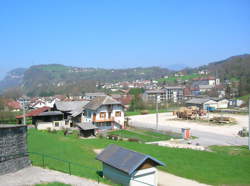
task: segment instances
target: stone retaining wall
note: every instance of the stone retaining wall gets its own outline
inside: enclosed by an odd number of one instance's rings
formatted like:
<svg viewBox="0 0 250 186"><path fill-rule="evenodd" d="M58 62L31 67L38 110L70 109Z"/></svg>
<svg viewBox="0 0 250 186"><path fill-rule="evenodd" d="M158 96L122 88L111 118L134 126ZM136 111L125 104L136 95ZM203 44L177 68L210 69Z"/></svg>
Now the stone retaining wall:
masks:
<svg viewBox="0 0 250 186"><path fill-rule="evenodd" d="M0 175L16 171L26 167L30 165L30 161L28 156L27 147L27 126L21 125L0 125Z"/></svg>

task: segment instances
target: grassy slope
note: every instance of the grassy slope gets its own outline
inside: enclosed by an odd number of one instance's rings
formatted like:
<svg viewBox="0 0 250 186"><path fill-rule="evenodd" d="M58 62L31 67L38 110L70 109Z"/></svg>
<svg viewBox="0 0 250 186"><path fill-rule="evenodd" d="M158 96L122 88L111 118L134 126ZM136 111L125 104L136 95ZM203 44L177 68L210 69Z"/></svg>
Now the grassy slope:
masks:
<svg viewBox="0 0 250 186"><path fill-rule="evenodd" d="M113 131L108 134L113 134L118 135L123 138L134 138L139 140L143 142L148 142L157 141L168 140L172 138L176 138L176 135L171 135L158 133L151 131L142 130L138 130L132 129L134 130L123 130Z"/></svg>
<svg viewBox="0 0 250 186"><path fill-rule="evenodd" d="M78 169L76 167L72 167L72 174L81 176L93 179L97 179L95 170L97 169L101 170L101 163L94 159L96 155L93 151L93 149L101 149L112 143L140 152L151 155L156 158L164 162L168 166L159 168L176 175L199 181L204 183L217 185L226 184L234 185L243 184L250 184L249 169L250 171L250 156L229 155L227 152L208 152L196 151L188 149L178 149L162 147L152 145L140 144L132 142L118 141L114 141L103 139L86 139L80 140L75 137L71 136L64 137L62 134L51 134L34 130L29 130L28 142L30 151L43 152L59 158L65 159L82 164L88 167L92 167L93 169L82 167ZM51 160L49 168L54 168L67 170L67 165L63 165L60 163L55 163ZM41 158L34 156L30 156L35 165L41 165ZM104 179L103 181L107 183Z"/></svg>
<svg viewBox="0 0 250 186"><path fill-rule="evenodd" d="M250 99L250 94L247 94L247 95L236 98L242 100L246 103L248 103L249 97Z"/></svg>
<svg viewBox="0 0 250 186"><path fill-rule="evenodd" d="M164 81L168 83L172 83L176 81L177 79L184 80L189 80L195 78L201 77L201 75L197 74L192 74L190 75L186 75L179 77L172 76L167 78L162 78L157 81L160 82L164 82Z"/></svg>

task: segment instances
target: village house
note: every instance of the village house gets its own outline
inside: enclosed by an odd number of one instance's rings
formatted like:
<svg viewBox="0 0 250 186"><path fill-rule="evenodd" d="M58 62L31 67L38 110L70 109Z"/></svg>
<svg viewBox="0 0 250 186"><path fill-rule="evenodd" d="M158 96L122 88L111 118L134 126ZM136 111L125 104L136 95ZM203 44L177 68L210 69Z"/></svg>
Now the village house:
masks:
<svg viewBox="0 0 250 186"><path fill-rule="evenodd" d="M178 103L176 102L181 102L184 98L184 87L180 86L168 86L160 90L146 90L143 95L142 97L145 102L155 102L157 97L159 96L161 102L167 102L165 101L171 102Z"/></svg>
<svg viewBox="0 0 250 186"><path fill-rule="evenodd" d="M84 122L89 122L93 123L97 128L98 126L98 130L113 129L119 129L124 128L124 106L118 101L109 96L101 96L95 98L91 101L85 106L84 118Z"/></svg>
<svg viewBox="0 0 250 186"><path fill-rule="evenodd" d="M81 123L84 122L84 117L83 115L84 111L84 107L90 102L88 101L57 101L59 102L55 102L53 109L55 111L61 111L63 114L63 119L64 119L66 124L69 124L70 127L72 127L76 126L77 123Z"/></svg>
<svg viewBox="0 0 250 186"><path fill-rule="evenodd" d="M210 110L216 110L218 108L218 104L217 101L215 101L209 98L193 98L193 99L186 101L186 106L196 106L200 108L201 109L212 111Z"/></svg>
<svg viewBox="0 0 250 186"><path fill-rule="evenodd" d="M166 92L163 90L147 90L143 93L142 97L143 101L148 102L156 102L158 96L160 97L160 101L163 102L167 101L166 100Z"/></svg>
<svg viewBox="0 0 250 186"><path fill-rule="evenodd" d="M22 108L21 102L20 104L18 101L10 100L5 100L4 103L4 110L7 111L17 112L21 110Z"/></svg>
<svg viewBox="0 0 250 186"><path fill-rule="evenodd" d="M91 100L97 97L104 96L108 96L103 92L97 92L93 93L85 93L84 97L83 98L87 100Z"/></svg>
<svg viewBox="0 0 250 186"><path fill-rule="evenodd" d="M148 155L146 155L133 151L120 147L116 145L112 144L102 151L96 158L98 160L102 162L103 166L103 176L113 181L118 184L126 186L144 186L148 185L153 186L157 186L158 184L157 171L156 166L165 166L165 164L154 158Z"/></svg>
<svg viewBox="0 0 250 186"><path fill-rule="evenodd" d="M217 102L217 109L224 109L228 108L229 104L229 100L225 98L210 98Z"/></svg>
<svg viewBox="0 0 250 186"><path fill-rule="evenodd" d="M51 108L49 107L43 107L41 108L35 109L25 114L26 119L27 118L31 117L32 119L32 124L39 130L47 130L49 129L54 130L59 130L71 127L65 121L63 117L63 113L59 111L51 111ZM23 115L18 115L20 116L16 116L16 118L18 121L18 123L22 123L23 117Z"/></svg>
<svg viewBox="0 0 250 186"><path fill-rule="evenodd" d="M176 103L182 101L184 98L184 87L180 86L168 86L163 89L164 91L165 89L166 95L166 100L172 102Z"/></svg>

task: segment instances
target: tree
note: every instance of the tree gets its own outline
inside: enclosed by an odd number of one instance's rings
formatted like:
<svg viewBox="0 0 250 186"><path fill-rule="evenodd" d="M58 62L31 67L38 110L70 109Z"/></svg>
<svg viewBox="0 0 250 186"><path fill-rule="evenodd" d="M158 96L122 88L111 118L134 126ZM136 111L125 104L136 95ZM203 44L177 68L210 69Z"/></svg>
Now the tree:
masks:
<svg viewBox="0 0 250 186"><path fill-rule="evenodd" d="M142 99L140 94L135 94L137 95L133 95L130 105L129 110L131 111L140 110L145 108L145 105Z"/></svg>
<svg viewBox="0 0 250 186"><path fill-rule="evenodd" d="M22 90L19 88L11 88L9 89L8 89L5 91L3 96L6 98L13 99L15 100L21 97L23 94Z"/></svg>

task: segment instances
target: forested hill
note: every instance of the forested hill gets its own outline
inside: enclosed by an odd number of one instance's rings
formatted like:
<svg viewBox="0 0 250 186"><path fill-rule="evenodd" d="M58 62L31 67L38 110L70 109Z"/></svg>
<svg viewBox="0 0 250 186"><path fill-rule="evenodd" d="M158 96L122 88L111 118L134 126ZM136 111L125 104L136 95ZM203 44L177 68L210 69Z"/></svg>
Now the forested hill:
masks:
<svg viewBox="0 0 250 186"><path fill-rule="evenodd" d="M239 85L239 92L241 96L245 95L250 93L250 54L243 54L245 55L240 55L231 57L225 60L220 61L208 64L206 67L209 71L218 76L222 81L225 80L238 81Z"/></svg>
<svg viewBox="0 0 250 186"><path fill-rule="evenodd" d="M27 93L31 96L40 95L62 94L86 92L87 91L95 91L96 86L96 82L106 82L129 81L139 79L157 79L163 76L168 75L171 71L165 68L156 67L140 68L114 69L88 68L83 68L73 67L56 64L49 65L41 65L33 66L23 72L22 74L12 86L19 86ZM6 82L10 82L8 76L3 80ZM0 89L7 88L0 86Z"/></svg>
<svg viewBox="0 0 250 186"><path fill-rule="evenodd" d="M167 75L173 74L173 71L171 71L166 68L155 67L141 68L113 69L89 68L85 68L73 67L56 64L51 64L49 65L41 65L33 66L27 69L15 69L8 73L4 80L0 81L0 91L2 91L12 87L18 87L23 91L30 96L44 95L43 96L58 94L78 94L84 92L96 91L96 82L106 82L129 81L139 79L158 79ZM210 74L218 76L222 81L228 80L236 82L239 89L240 97L250 93L250 55L248 54L231 57L222 61L214 62L204 66L198 67L200 68L187 69L187 73L196 73L201 69L207 69L210 73Z"/></svg>

